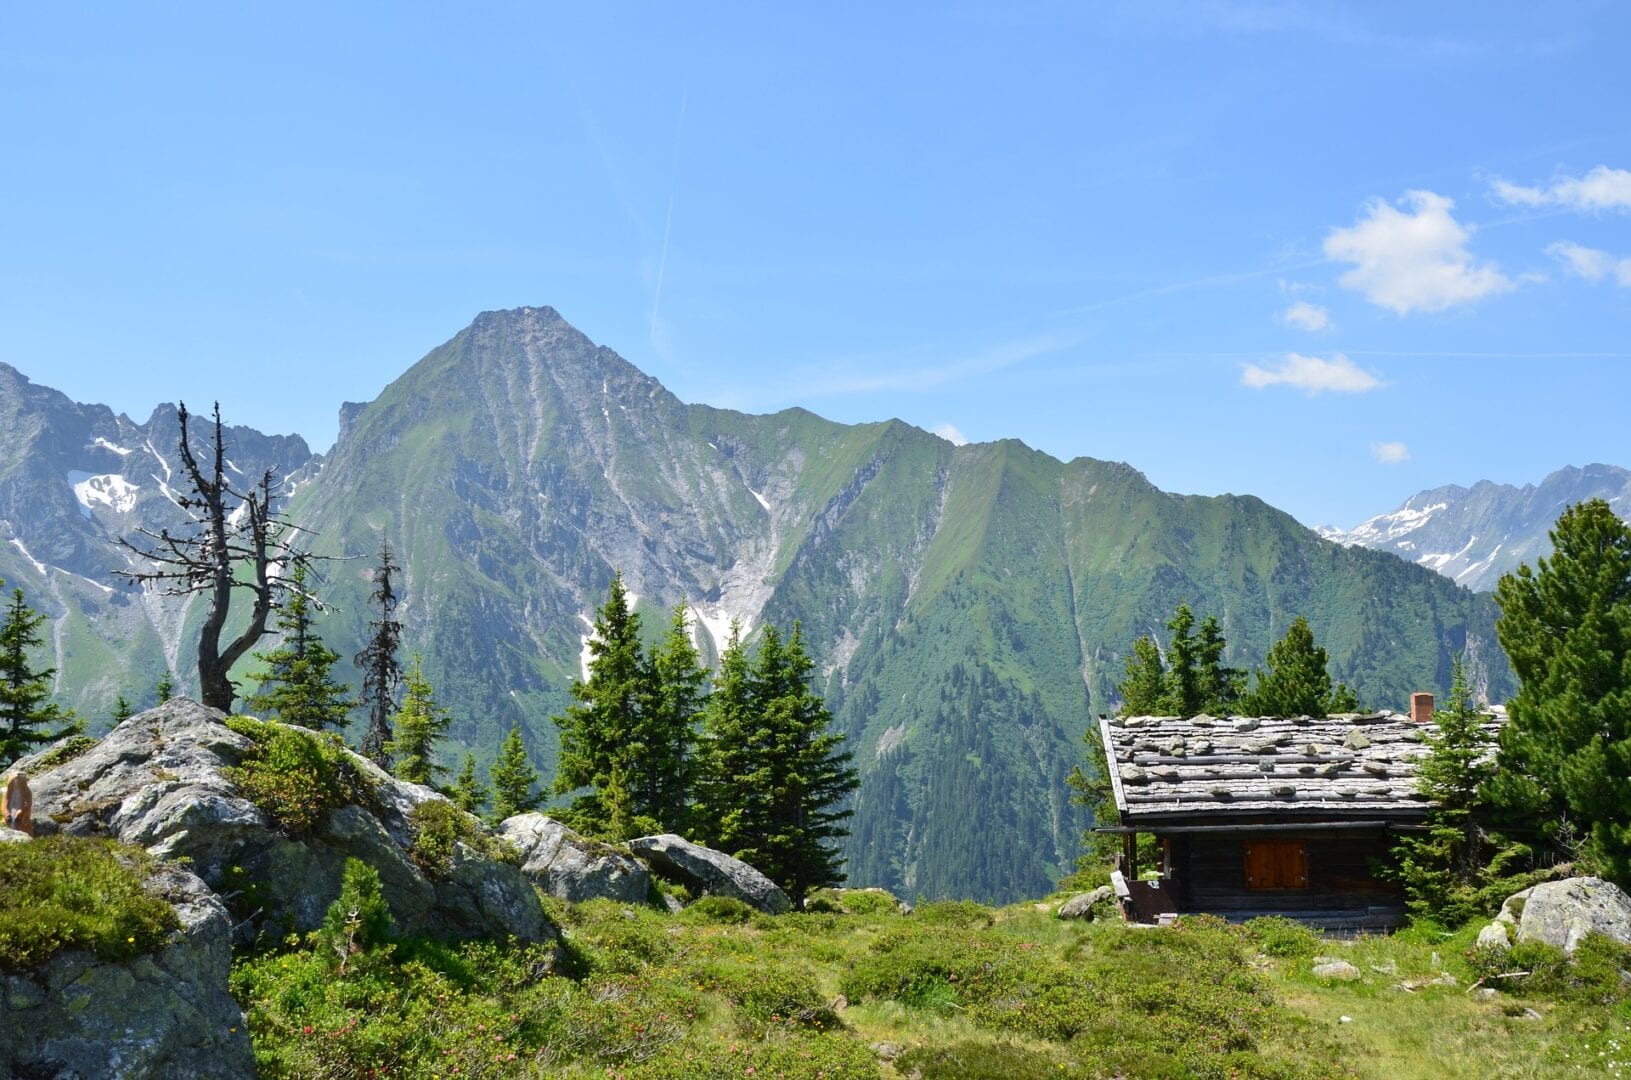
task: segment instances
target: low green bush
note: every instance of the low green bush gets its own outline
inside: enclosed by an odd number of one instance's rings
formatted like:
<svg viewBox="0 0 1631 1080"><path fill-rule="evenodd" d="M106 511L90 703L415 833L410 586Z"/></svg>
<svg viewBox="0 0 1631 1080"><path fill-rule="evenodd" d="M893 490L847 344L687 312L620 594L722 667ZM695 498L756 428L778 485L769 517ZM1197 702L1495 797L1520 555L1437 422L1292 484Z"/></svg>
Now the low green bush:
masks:
<svg viewBox="0 0 1631 1080"><path fill-rule="evenodd" d="M84 949L108 960L121 960L157 949L180 923L170 904L147 893L143 885L155 862L144 850L110 841L57 835L0 846L0 967L16 971L37 965L63 949Z"/></svg>
<svg viewBox="0 0 1631 1080"><path fill-rule="evenodd" d="M226 726L250 739L254 746L236 766L223 769L224 775L279 828L292 834L311 833L332 810L351 803L371 805L374 797L371 785L354 763L336 735L301 731L285 725L243 717L229 717Z"/></svg>
<svg viewBox="0 0 1631 1080"><path fill-rule="evenodd" d="M758 913L750 905L734 897L712 895L705 896L686 907L680 914L683 921L738 925L751 922Z"/></svg>
<svg viewBox="0 0 1631 1080"><path fill-rule="evenodd" d="M864 1042L839 1034L800 1035L763 1041L729 1040L686 1040L667 1048L659 1055L630 1069L607 1074L615 1080L739 1080L743 1077L782 1077L803 1080L877 1080L879 1069L876 1055Z"/></svg>
<svg viewBox="0 0 1631 1080"><path fill-rule="evenodd" d="M1241 931L1246 940L1267 955L1282 958L1303 958L1315 956L1325 944L1323 935L1304 924L1282 916L1261 916L1245 921Z"/></svg>
<svg viewBox="0 0 1631 1080"><path fill-rule="evenodd" d="M1572 957L1559 948L1540 942L1520 942L1508 948L1472 948L1465 954L1474 974L1488 985L1509 993L1518 993L1578 1004L1610 1005L1631 1000L1631 986L1620 972L1631 970L1631 947L1595 933L1581 941Z"/></svg>
<svg viewBox="0 0 1631 1080"><path fill-rule="evenodd" d="M962 928L989 926L994 922L995 912L990 908L973 901L963 900L943 900L919 904L914 911L914 916L923 923Z"/></svg>
<svg viewBox="0 0 1631 1080"><path fill-rule="evenodd" d="M1071 1075L1066 1064L1053 1055L1011 1043L988 1043L964 1041L944 1046L915 1047L894 1060L895 1068L906 1075L917 1075L922 1080L1055 1080L1062 1075Z"/></svg>
<svg viewBox="0 0 1631 1080"><path fill-rule="evenodd" d="M736 1014L738 1030L747 1037L764 1038L770 1030L780 1028L809 1028L817 1030L834 1030L843 1026L808 974L784 964L768 963L751 963L725 958L694 965L687 973L688 980L699 989L720 994L730 1003Z"/></svg>
<svg viewBox="0 0 1631 1080"><path fill-rule="evenodd" d="M506 840L491 835L474 815L462 810L450 802L439 799L428 799L415 805L409 814L409 822L415 831L410 857L426 873L439 876L451 872L456 860L457 847L461 842L467 847L497 861L515 863L520 861L520 852Z"/></svg>

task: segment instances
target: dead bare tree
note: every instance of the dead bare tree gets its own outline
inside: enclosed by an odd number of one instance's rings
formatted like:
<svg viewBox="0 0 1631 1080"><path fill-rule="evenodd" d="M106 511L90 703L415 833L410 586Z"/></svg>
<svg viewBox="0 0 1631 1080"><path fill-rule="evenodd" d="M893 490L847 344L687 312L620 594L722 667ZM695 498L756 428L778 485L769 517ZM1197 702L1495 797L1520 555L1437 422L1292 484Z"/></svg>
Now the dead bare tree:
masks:
<svg viewBox="0 0 1631 1080"><path fill-rule="evenodd" d="M142 542L121 537L117 542L152 567L115 572L136 585L153 583L165 594L182 596L202 593L210 605L199 635L197 658L203 704L230 712L236 691L228 672L267 631L265 626L281 595L293 588L285 569L305 557L290 544L300 528L274 512L275 487L272 471L266 471L258 485L239 492L226 478L226 449L219 405L215 403L209 466L201 465L189 441L189 412L183 402L177 407L180 426L179 453L193 493L174 498L175 504L191 515L194 532L177 536L168 529L136 531ZM239 634L221 647L235 589L250 594L249 622Z"/></svg>

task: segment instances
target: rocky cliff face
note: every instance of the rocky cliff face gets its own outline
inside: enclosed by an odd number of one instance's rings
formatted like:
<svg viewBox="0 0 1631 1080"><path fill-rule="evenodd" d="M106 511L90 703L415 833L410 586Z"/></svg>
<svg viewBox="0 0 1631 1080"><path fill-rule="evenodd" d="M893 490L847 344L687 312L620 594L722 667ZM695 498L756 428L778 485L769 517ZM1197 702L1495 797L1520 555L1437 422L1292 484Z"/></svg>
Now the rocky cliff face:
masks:
<svg viewBox="0 0 1631 1080"><path fill-rule="evenodd" d="M557 936L521 870L468 843L453 844L447 866L430 872L414 856L419 831L413 810L421 803L446 800L428 789L394 779L357 755L346 755L370 791L366 803L346 803L323 815L309 835L278 829L265 810L248 800L226 772L250 752L251 740L223 724L224 714L186 699L178 699L130 718L77 758L43 769L44 755L22 759L17 766L32 777L36 832L110 837L145 848L162 860L184 858L208 885L224 895L246 897L247 933L263 926L274 932L315 929L339 892L345 860L354 856L377 869L396 922L403 932L548 941Z"/></svg>
<svg viewBox="0 0 1631 1080"><path fill-rule="evenodd" d="M147 882L147 890L173 904L182 927L158 953L120 962L102 960L83 951L62 952L35 969L3 976L4 1023L0 1023L0 1076L71 1078L119 1077L137 1080L236 1080L257 1075L244 1015L227 990L231 963L230 922L225 907L199 878L176 866L159 866Z"/></svg>
<svg viewBox="0 0 1631 1080"><path fill-rule="evenodd" d="M555 757L554 713L581 672L588 618L619 569L653 631L682 597L695 609L699 646L713 656L737 619L746 631L800 619L821 669L822 687L863 773L848 855L854 880L904 892L1003 900L1045 892L1074 857L1083 820L1063 781L1084 756L1080 740L1094 711L1108 711L1132 639L1160 628L1180 600L1223 620L1235 665L1256 664L1297 613L1307 615L1342 677L1373 707L1401 707L1410 690L1446 686L1451 654L1469 649L1497 698L1509 681L1493 637L1493 605L1393 556L1321 542L1289 517L1251 497L1188 498L1160 492L1131 466L1085 459L1063 463L1013 441L959 447L898 421L840 426L798 409L761 417L683 403L608 349L596 346L547 307L486 313L363 406L348 405L340 441L293 497L292 515L315 531L319 553L362 557L327 565L321 634L344 657L361 647L368 619L369 557L388 538L405 569L407 642L458 719L454 738L487 761L511 724L519 724L546 775ZM61 600L64 689L114 677L124 659L177 648L171 630L102 630L118 595L87 584L85 600ZM129 483L164 470L115 418L104 418ZM64 477L57 495L66 529L110 531L120 523L93 498L87 520ZM55 439L55 463L30 484L56 483L67 449L98 445L89 425Z"/></svg>
<svg viewBox="0 0 1631 1080"><path fill-rule="evenodd" d="M1451 485L1420 492L1393 511L1372 518L1350 530L1321 527L1316 531L1334 542L1388 551L1431 569L1474 591L1491 592L1502 575L1548 554L1553 550L1547 533L1567 506L1594 498L1605 499L1623 517L1631 520L1631 470L1596 463L1583 468L1567 467L1549 475L1538 485L1515 486L1482 481L1469 488Z"/></svg>

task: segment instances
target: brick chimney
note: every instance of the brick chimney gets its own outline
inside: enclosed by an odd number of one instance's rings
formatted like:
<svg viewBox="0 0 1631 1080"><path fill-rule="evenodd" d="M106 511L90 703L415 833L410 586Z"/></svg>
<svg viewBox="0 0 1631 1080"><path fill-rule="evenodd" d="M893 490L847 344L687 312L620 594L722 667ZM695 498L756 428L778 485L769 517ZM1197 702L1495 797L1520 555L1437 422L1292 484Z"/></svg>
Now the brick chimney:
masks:
<svg viewBox="0 0 1631 1080"><path fill-rule="evenodd" d="M1434 697L1431 693L1421 692L1412 693L1410 707L1410 715L1412 722L1419 724L1431 723L1433 718L1434 708Z"/></svg>

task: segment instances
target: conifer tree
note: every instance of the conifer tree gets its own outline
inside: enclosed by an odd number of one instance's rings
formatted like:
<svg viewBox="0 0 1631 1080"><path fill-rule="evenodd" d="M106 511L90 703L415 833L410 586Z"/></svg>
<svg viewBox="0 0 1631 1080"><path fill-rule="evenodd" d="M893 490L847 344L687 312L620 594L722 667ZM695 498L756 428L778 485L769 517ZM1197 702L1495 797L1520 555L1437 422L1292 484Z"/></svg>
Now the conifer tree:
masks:
<svg viewBox="0 0 1631 1080"><path fill-rule="evenodd" d="M282 640L275 650L254 655L269 666L258 678L258 690L245 703L254 709L263 711L284 722L316 730L344 725L347 712L353 707L348 688L332 678L332 670L340 656L324 644L311 625L313 601L307 585L308 570L304 562L297 560L292 567L286 601L277 613L276 625Z"/></svg>
<svg viewBox="0 0 1631 1080"><path fill-rule="evenodd" d="M1162 704L1164 713L1187 717L1199 714L1206 703L1202 692L1197 640L1191 635L1195 620L1189 605L1180 603L1166 625L1171 634L1167 658L1168 669L1165 678L1165 691Z"/></svg>
<svg viewBox="0 0 1631 1080"><path fill-rule="evenodd" d="M699 805L708 811L696 824L708 845L728 851L728 839L744 832L743 818L761 816L752 804L757 793L739 781L753 769L762 751L757 736L749 663L737 620L733 619L703 714L702 773L699 779Z"/></svg>
<svg viewBox="0 0 1631 1080"><path fill-rule="evenodd" d="M1257 669L1255 687L1242 701L1243 711L1262 716L1325 716L1333 713L1357 711L1358 705L1353 692L1341 684L1333 684L1327 669L1328 654L1324 648L1315 645L1311 629L1304 616L1296 616L1282 639L1271 647L1266 659L1267 670Z"/></svg>
<svg viewBox="0 0 1631 1080"><path fill-rule="evenodd" d="M6 765L31 752L35 747L81 731L84 725L70 712L49 701L55 668L35 668L30 657L45 641L38 629L47 619L27 606L22 589L15 589L0 627L0 766Z"/></svg>
<svg viewBox="0 0 1631 1080"><path fill-rule="evenodd" d="M1508 702L1509 722L1501 734L1497 773L1489 793L1509 820L1535 827L1552 840L1567 841L1570 828L1585 830L1586 852L1602 875L1631 886L1631 526L1620 520L1606 501L1595 499L1565 509L1550 534L1554 553L1501 578L1495 596L1502 610L1496 633L1520 681L1519 692Z"/></svg>
<svg viewBox="0 0 1631 1080"><path fill-rule="evenodd" d="M112 711L112 720L115 725L121 723L135 713L134 709L125 697L121 694L117 698Z"/></svg>
<svg viewBox="0 0 1631 1080"><path fill-rule="evenodd" d="M393 717L393 735L386 750L394 765L394 774L404 781L425 785L434 785L437 779L449 770L435 762L436 745L444 736L453 719L435 700L433 687L422 671L421 659L416 653L404 678L406 692L401 707Z"/></svg>
<svg viewBox="0 0 1631 1080"><path fill-rule="evenodd" d="M695 788L697 730L706 701L708 678L690 634L687 607L683 600L673 611L668 636L651 651L639 723L644 753L630 763L635 770L631 813L640 832L685 831L688 805Z"/></svg>
<svg viewBox="0 0 1631 1080"><path fill-rule="evenodd" d="M518 727L511 728L489 773L493 789L494 821L501 821L509 817L534 810L542 803L542 796L534 790L540 775L530 762Z"/></svg>
<svg viewBox="0 0 1631 1080"><path fill-rule="evenodd" d="M1460 657L1453 662L1451 694L1443 707L1434 711L1434 723L1426 736L1429 753L1417 766L1417 789L1431 801L1425 834L1404 834L1395 849L1399 858L1399 875L1406 888L1409 906L1414 914L1434 918L1449 927L1457 927L1479 914L1475 893L1483 875L1488 840L1477 817L1482 804L1479 788L1494 774L1493 746L1484 729L1486 715L1472 700Z"/></svg>
<svg viewBox="0 0 1631 1080"><path fill-rule="evenodd" d="M1235 709L1243 691L1245 671L1224 666L1222 658L1227 644L1215 616L1208 615L1200 624L1196 637L1196 652L1198 664L1198 683L1204 711L1216 715L1230 715Z"/></svg>
<svg viewBox="0 0 1631 1080"><path fill-rule="evenodd" d="M478 814L491 796L491 790L477 779L475 758L467 752L462 768L454 780L448 792L453 801L460 809L472 814Z"/></svg>
<svg viewBox="0 0 1631 1080"><path fill-rule="evenodd" d="M174 683L171 672L166 670L161 675L155 686L155 694L156 704L162 704L174 697Z"/></svg>
<svg viewBox="0 0 1631 1080"><path fill-rule="evenodd" d="M1153 638L1146 635L1134 640L1133 650L1126 660L1125 675L1117 690L1122 702L1119 711L1122 715L1131 716L1157 715L1162 711L1165 694L1165 671L1158 645Z"/></svg>
<svg viewBox="0 0 1631 1080"><path fill-rule="evenodd" d="M849 833L843 823L853 812L842 805L859 784L850 752L839 749L844 735L830 730L831 715L809 684L814 665L807 652L799 624L784 644L774 626L766 626L749 678L746 714L734 716L735 724L714 731L714 762L735 762L740 771L717 773L714 781L727 803L709 807L721 818L720 847L764 872L800 907L809 890L842 882L841 854L833 842Z"/></svg>
<svg viewBox="0 0 1631 1080"><path fill-rule="evenodd" d="M394 617L398 598L392 576L401 573L401 567L394 563L388 541L382 538L379 561L374 571L374 590L371 599L378 617L371 621L371 635L367 645L353 660L362 675L362 687L359 704L368 710L367 726L361 744L361 752L382 768L390 770L390 757L387 747L392 735L390 720L396 708L395 694L401 679L399 654L403 625Z"/></svg>
<svg viewBox="0 0 1631 1080"><path fill-rule="evenodd" d="M633 800L629 785L635 782L639 770L631 765L653 750L640 713L650 679L640 641L640 618L629 609L621 574L613 574L606 603L597 611L589 644L588 678L574 682L571 692L575 701L564 714L552 718L561 731L555 790L558 795L579 792L566 815L574 827L588 833L628 839L612 830L612 807L622 807L619 833L631 826Z"/></svg>

